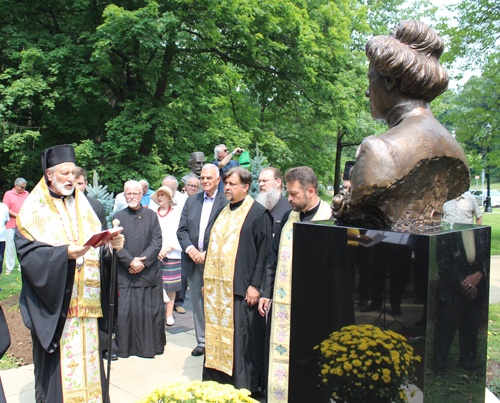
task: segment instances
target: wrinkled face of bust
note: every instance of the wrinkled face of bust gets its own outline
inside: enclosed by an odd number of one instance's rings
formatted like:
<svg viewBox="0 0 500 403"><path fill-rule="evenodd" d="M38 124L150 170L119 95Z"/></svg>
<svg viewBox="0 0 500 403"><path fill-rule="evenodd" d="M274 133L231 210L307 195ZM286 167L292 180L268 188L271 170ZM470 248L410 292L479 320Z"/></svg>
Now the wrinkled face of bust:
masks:
<svg viewBox="0 0 500 403"><path fill-rule="evenodd" d="M199 176L201 173L202 168L205 164L205 158L204 154L200 152L201 153L194 153L188 163L188 167Z"/></svg>

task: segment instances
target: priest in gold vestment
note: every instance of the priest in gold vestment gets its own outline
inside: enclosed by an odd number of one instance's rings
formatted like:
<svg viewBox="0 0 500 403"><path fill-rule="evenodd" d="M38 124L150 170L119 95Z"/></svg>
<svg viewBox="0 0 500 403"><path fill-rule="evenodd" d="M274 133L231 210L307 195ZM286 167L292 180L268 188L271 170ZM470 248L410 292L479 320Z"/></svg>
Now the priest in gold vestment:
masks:
<svg viewBox="0 0 500 403"><path fill-rule="evenodd" d="M107 316L105 277L100 267L101 254L109 251L108 246L97 249L82 245L90 236L101 230L101 223L87 200L74 185L75 156L73 146L61 145L44 150L41 156L44 175L24 203L17 218L16 245L22 270L22 289L20 299L20 307L25 325L30 329L32 337L36 403L103 402L106 397L104 368L98 334L99 327L103 324L103 314ZM111 247L119 251L123 246L123 235L116 235L111 242Z"/></svg>
<svg viewBox="0 0 500 403"><path fill-rule="evenodd" d="M288 199L292 206L292 211L286 212L281 220L281 229L275 234L265 268L262 283L261 297L259 303L259 311L262 316L269 315L271 330L269 346L269 376L267 388L267 402L289 402L288 387L290 380L290 367L297 363L290 363L290 327L292 315L291 308L293 241L293 222L328 220L331 216L330 206L318 197L318 182L313 170L308 167L297 167L289 170L285 174L285 180L287 184ZM301 383L310 376L314 387L317 380L317 375L315 370L316 362L309 362L294 373L301 377ZM311 401L320 402L320 397L313 396L313 387L304 391L304 397L293 396L294 401ZM311 300L314 300L314 290L303 290L311 295ZM312 268L303 268L313 273ZM272 310L269 302L273 299ZM302 324L307 330L307 322Z"/></svg>
<svg viewBox="0 0 500 403"><path fill-rule="evenodd" d="M204 277L205 347L206 360L203 372L203 380L211 380L232 385L239 389L244 388L250 390L253 394L261 392L265 386L264 371L264 320L258 313L258 305L263 270L272 237L272 219L265 207L255 202L248 194L252 181L252 175L243 167L232 167L223 176L225 196L230 202L215 215L205 262Z"/></svg>

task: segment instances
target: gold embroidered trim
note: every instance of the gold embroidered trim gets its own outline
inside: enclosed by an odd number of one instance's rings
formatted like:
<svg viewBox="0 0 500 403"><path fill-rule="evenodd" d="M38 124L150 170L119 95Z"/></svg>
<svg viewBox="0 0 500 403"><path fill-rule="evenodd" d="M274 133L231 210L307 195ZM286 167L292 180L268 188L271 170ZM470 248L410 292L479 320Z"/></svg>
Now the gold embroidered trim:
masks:
<svg viewBox="0 0 500 403"><path fill-rule="evenodd" d="M289 374L290 344L291 316L292 265L293 255L293 223L300 221L300 213L292 211L282 230L280 242L273 295L272 318L271 327L269 368L268 377L268 403L279 403L288 402ZM328 220L331 216L331 210L329 205L321 200L320 207L311 221Z"/></svg>
<svg viewBox="0 0 500 403"><path fill-rule="evenodd" d="M231 211L228 204L222 211L213 226L210 236L210 241L204 271L204 289L205 294L204 303L205 319L206 323L205 328L205 354L206 360L205 367L215 369L231 376L233 371L234 337L234 318L233 313L234 303L233 282L235 261L238 248L241 229L254 200L248 195L245 200L237 210Z"/></svg>
<svg viewBox="0 0 500 403"><path fill-rule="evenodd" d="M61 339L60 357L61 375L63 398L64 403L72 402L101 403L103 401L100 368L98 327L96 318L70 318L66 322Z"/></svg>
<svg viewBox="0 0 500 403"><path fill-rule="evenodd" d="M85 286L87 287L91 287L96 288L100 287L101 282L98 280L90 279L86 279L84 282Z"/></svg>

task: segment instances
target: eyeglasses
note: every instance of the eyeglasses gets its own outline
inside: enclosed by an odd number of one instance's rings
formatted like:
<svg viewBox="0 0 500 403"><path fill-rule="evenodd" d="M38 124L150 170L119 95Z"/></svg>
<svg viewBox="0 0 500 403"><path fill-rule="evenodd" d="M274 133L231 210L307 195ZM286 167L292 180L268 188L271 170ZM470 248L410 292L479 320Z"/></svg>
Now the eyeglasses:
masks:
<svg viewBox="0 0 500 403"><path fill-rule="evenodd" d="M195 188L199 188L199 186L197 185L187 184L188 187L195 189Z"/></svg>
<svg viewBox="0 0 500 403"><path fill-rule="evenodd" d="M17 185L19 188L24 189L27 187L25 186L23 186Z"/></svg>
<svg viewBox="0 0 500 403"><path fill-rule="evenodd" d="M141 192L137 193L126 193L125 196L128 197L137 197L143 193Z"/></svg>
<svg viewBox="0 0 500 403"><path fill-rule="evenodd" d="M226 149L222 151L227 152L228 152L228 149Z"/></svg>
<svg viewBox="0 0 500 403"><path fill-rule="evenodd" d="M260 180L259 179L258 184L264 183L264 184L270 181L277 180L275 179L269 179L267 180Z"/></svg>

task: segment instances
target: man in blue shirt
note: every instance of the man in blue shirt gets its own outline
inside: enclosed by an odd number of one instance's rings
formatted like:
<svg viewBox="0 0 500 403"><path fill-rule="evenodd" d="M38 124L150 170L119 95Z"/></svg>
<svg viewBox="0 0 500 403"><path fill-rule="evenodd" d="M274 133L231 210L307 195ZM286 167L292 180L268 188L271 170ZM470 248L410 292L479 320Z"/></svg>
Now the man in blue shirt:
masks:
<svg viewBox="0 0 500 403"><path fill-rule="evenodd" d="M232 159L234 155L241 155L245 150L241 148L235 148L233 152L230 153L227 148L224 144L219 144L214 149L214 158L217 160L212 163L219 168L220 176L221 178L228 169L239 165L238 161ZM221 180L218 187L218 192L224 193L224 185Z"/></svg>
<svg viewBox="0 0 500 403"><path fill-rule="evenodd" d="M141 184L143 192L143 196L141 200L141 205L144 207L148 207L150 200L150 196L155 192L149 189L149 183L145 180L140 180L139 183Z"/></svg>

